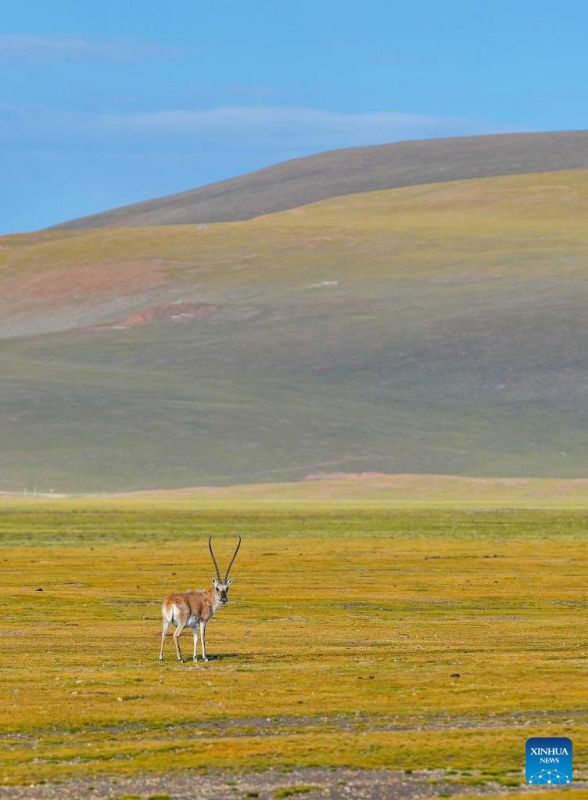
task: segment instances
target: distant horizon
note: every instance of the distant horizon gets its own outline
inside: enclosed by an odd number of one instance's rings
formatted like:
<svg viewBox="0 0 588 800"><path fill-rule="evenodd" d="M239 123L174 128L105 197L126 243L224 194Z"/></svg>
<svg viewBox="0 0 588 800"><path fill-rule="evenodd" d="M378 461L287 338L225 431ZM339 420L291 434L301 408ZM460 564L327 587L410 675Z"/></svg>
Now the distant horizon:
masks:
<svg viewBox="0 0 588 800"><path fill-rule="evenodd" d="M208 6L180 0L164 10L155 0L144 0L139 15L134 4L89 0L82 5L66 0L50 3L34 0L5 9L0 44L0 171L4 191L0 197L0 232L32 231L78 217L220 181L284 161L335 149L403 141L510 132L577 131L587 128L588 91L584 79L588 66L584 37L588 24L588 8L578 0L556 8L550 0L498 0L489 7L466 0L422 1L410 7L385 0L341 3L337 0L283 0L277 12L272 0L260 0L254 5L227 0Z"/></svg>
<svg viewBox="0 0 588 800"><path fill-rule="evenodd" d="M255 173L271 169L279 165L302 160L341 150L351 150L382 147L413 142L431 142L459 139L510 137L515 136L536 136L560 134L571 134L588 133L588 129L578 129L574 130L514 131L508 131L493 133L463 134L426 138L401 139L393 141L364 145L360 144L347 147L318 151L267 164L257 168L216 180L210 181L180 190L153 197L143 197L118 206L101 209L88 215L99 214L173 196L180 195L199 189L237 179ZM58 227L62 224L87 216L83 215L79 217L74 217L53 222L41 228L28 230L0 232L0 236L33 233Z"/></svg>
<svg viewBox="0 0 588 800"><path fill-rule="evenodd" d="M341 147L322 149L273 161L250 168L246 168L240 172L208 180L191 186L151 196L138 197L113 206L95 209L89 212L57 220L53 220L36 228L24 228L17 230L0 230L0 236L32 233L51 228L80 217L96 214L131 205L138 204L162 197L180 194L240 177L291 161L301 160L326 153L341 150L349 150L420 141L418 142L437 141L447 139L460 139L533 135L544 135L564 133L579 133L588 132L588 127L581 128L533 130L504 130L493 132L463 133L427 137L411 137L373 143L359 143Z"/></svg>
<svg viewBox="0 0 588 800"><path fill-rule="evenodd" d="M211 179L201 183L158 195L139 197L117 205L97 209L87 213L52 221L38 228L34 228L10 231L0 231L0 236L33 233L58 226L72 220L138 204L161 198L188 193L194 190L236 179L254 173L269 169L276 166L290 162L302 160L330 152L378 147L413 142L427 142L440 141L448 139L462 139L535 135L544 135L560 133L580 133L587 129L578 129L574 130L540 130L534 131L526 130L500 131L493 133L458 133L451 135L428 137L411 137L373 143L360 143L347 146L322 149L274 161L233 174Z"/></svg>
<svg viewBox="0 0 588 800"><path fill-rule="evenodd" d="M72 229L177 224L194 224L239 221L318 202L328 197L450 180L464 180L525 172L547 172L588 168L588 131L517 131L504 133L403 140L376 145L358 146L324 151L267 165L263 168L175 193L142 200L65 221L49 227Z"/></svg>

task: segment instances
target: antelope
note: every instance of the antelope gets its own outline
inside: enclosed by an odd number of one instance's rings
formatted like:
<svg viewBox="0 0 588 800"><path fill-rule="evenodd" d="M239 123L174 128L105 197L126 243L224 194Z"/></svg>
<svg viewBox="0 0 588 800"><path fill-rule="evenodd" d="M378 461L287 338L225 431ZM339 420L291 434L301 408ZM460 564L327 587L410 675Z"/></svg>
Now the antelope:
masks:
<svg viewBox="0 0 588 800"><path fill-rule="evenodd" d="M216 577L212 579L212 586L208 589L195 590L183 593L171 593L164 600L162 606L163 626L159 662L163 661L164 644L169 626L172 622L176 626L173 634L178 662L184 662L180 647L179 638L185 627L191 628L193 633L193 661L197 662L198 627L200 632L202 659L207 662L205 639L206 625L215 612L228 603L228 589L232 583L229 574L238 552L241 544L241 536L239 540L223 580L213 551L211 535L208 543L211 557L216 571Z"/></svg>

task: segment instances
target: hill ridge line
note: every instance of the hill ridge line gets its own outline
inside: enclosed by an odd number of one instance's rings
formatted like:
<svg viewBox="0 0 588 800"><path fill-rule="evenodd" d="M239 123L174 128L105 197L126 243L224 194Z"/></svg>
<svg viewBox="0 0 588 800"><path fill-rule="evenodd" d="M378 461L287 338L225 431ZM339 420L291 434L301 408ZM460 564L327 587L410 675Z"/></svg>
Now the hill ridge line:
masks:
<svg viewBox="0 0 588 800"><path fill-rule="evenodd" d="M403 141L389 144L339 149L285 161L243 175L157 198L131 204L55 225L45 230L68 230L110 227L133 227L241 221L335 197L406 186L498 176L588 168L588 130L540 133L510 133L479 136Z"/></svg>

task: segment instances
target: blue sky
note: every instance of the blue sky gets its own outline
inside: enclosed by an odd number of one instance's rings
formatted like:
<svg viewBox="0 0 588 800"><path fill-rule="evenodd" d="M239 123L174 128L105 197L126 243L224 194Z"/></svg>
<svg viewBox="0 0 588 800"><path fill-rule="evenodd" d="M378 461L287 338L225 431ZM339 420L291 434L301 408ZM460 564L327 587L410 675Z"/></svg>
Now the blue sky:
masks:
<svg viewBox="0 0 588 800"><path fill-rule="evenodd" d="M408 139L520 130L586 129L588 74L588 5L581 0L490 0L413 0L336 0L169 0L30 0L22 4L4 4L0 35L0 232L34 229L88 213L189 188L294 157L333 148Z"/></svg>

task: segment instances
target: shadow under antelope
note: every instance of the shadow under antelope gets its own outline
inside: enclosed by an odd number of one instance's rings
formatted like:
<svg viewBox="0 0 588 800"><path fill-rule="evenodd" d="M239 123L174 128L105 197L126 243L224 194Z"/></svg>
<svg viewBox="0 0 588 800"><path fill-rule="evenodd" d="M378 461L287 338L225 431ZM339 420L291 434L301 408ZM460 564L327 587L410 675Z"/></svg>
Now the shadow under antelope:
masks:
<svg viewBox="0 0 588 800"><path fill-rule="evenodd" d="M200 632L202 659L207 662L205 639L206 633L206 625L215 612L228 603L228 590L233 581L229 577L230 571L241 545L241 538L239 535L238 543L225 574L224 579L221 578L220 571L212 547L212 537L209 537L209 549L216 573L216 578L212 578L212 586L208 589L204 589L181 593L171 593L164 600L162 606L163 626L159 661L163 662L164 643L170 623L176 626L173 635L178 661L184 662L180 647L179 638L185 627L191 628L193 633L193 660L197 661L198 628Z"/></svg>

